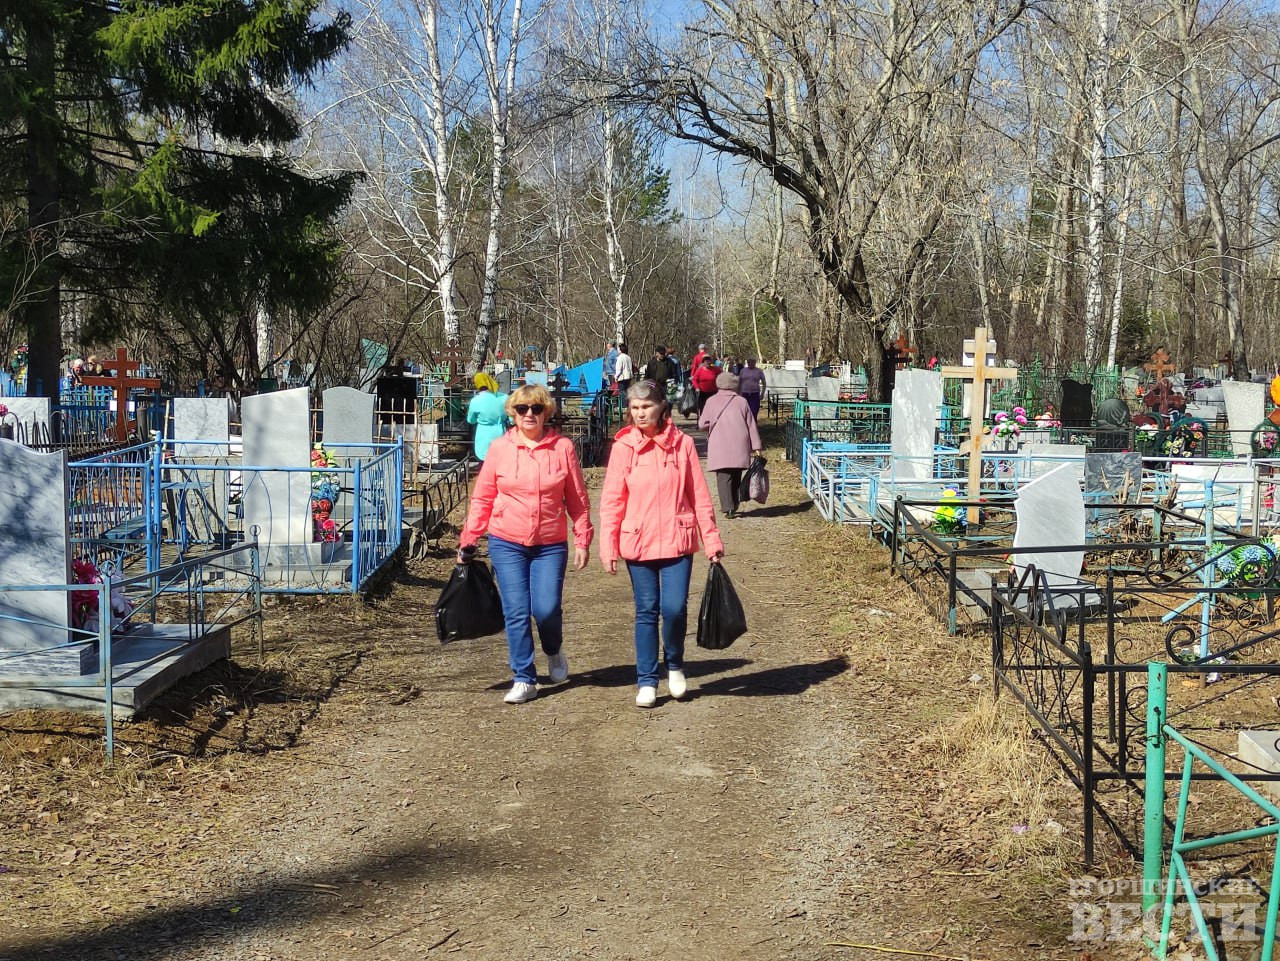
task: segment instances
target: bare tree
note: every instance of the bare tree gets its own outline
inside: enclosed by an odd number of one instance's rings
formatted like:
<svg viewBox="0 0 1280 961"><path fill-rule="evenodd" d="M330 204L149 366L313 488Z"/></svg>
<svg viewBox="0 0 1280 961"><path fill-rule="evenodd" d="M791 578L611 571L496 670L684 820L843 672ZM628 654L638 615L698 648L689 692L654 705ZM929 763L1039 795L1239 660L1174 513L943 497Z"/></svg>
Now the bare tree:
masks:
<svg viewBox="0 0 1280 961"><path fill-rule="evenodd" d="M817 4L796 0L747 0L734 4L706 0L706 17L688 32L683 48L673 58L653 46L644 80L646 97L662 109L672 134L765 169L779 185L799 198L807 215L807 240L827 279L870 336L877 360L868 366L876 382L892 324L910 296L912 285L961 183L952 173L962 165L965 130L984 53L1027 8L1020 0L975 4L966 0L923 3L900 0L875 8L849 1ZM891 263L874 256L879 232L885 229L886 203L908 192L918 200L902 256Z"/></svg>

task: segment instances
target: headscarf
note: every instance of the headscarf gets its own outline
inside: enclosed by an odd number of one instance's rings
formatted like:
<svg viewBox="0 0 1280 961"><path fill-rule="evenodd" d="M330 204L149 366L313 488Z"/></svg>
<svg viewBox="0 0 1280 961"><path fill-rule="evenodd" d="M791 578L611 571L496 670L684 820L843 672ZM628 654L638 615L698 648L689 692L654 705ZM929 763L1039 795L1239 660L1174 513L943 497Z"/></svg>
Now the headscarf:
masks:
<svg viewBox="0 0 1280 961"><path fill-rule="evenodd" d="M717 375L715 383L718 390L735 392L739 389L740 379L736 375L726 370Z"/></svg>
<svg viewBox="0 0 1280 961"><path fill-rule="evenodd" d="M499 390L499 386L495 378L486 372L481 371L476 373L473 377L473 384L477 390L489 390L496 394Z"/></svg>

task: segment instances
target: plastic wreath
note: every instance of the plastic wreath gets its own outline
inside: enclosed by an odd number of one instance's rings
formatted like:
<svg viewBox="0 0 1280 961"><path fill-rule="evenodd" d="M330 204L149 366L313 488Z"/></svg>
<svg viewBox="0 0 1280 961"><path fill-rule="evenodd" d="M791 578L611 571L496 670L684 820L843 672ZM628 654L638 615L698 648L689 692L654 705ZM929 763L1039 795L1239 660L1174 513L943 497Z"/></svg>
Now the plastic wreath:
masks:
<svg viewBox="0 0 1280 961"><path fill-rule="evenodd" d="M1221 555L1214 562L1214 567L1227 586L1253 599L1262 596L1260 592L1274 581L1276 574L1276 549L1267 543L1252 543L1243 545Z"/></svg>
<svg viewBox="0 0 1280 961"><path fill-rule="evenodd" d="M1280 428L1268 421L1264 421L1251 431L1250 444L1253 456L1259 458L1273 458L1280 457Z"/></svg>
<svg viewBox="0 0 1280 961"><path fill-rule="evenodd" d="M1166 433L1160 446L1164 455L1170 457L1193 457L1202 452L1207 434L1207 426L1202 419L1194 417L1183 417L1173 423Z"/></svg>
<svg viewBox="0 0 1280 961"><path fill-rule="evenodd" d="M99 625L99 595L96 589L71 592L72 614L72 623L75 628L96 633ZM110 610L113 631L124 632L131 626L128 620L134 609L134 604L118 589L112 589L109 593ZM88 559L78 558L72 561L72 583L89 586L101 584L104 578L94 563Z"/></svg>

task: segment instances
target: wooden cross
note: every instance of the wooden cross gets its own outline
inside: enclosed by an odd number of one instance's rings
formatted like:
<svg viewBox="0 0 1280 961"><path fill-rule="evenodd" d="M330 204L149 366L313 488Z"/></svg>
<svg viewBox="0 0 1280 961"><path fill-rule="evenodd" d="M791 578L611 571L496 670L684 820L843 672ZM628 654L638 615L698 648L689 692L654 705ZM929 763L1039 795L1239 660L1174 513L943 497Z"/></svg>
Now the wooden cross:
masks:
<svg viewBox="0 0 1280 961"><path fill-rule="evenodd" d="M456 341L448 344L441 352L439 356L447 370L445 377L446 386L453 387L459 386L463 381L465 369L465 359L461 349Z"/></svg>
<svg viewBox="0 0 1280 961"><path fill-rule="evenodd" d="M1162 346L1152 354L1151 361L1144 365L1145 369L1153 374L1157 382L1176 370L1176 366L1170 362L1172 360Z"/></svg>
<svg viewBox="0 0 1280 961"><path fill-rule="evenodd" d="M110 387L114 389L116 409L115 434L118 441L124 442L128 441L128 403L129 393L132 388L140 387L159 389L162 382L156 378L134 377L129 375L141 366L139 361L128 359L126 348L118 348L115 360L105 362L102 367L113 372L113 376L82 376L81 381L84 385Z"/></svg>
<svg viewBox="0 0 1280 961"><path fill-rule="evenodd" d="M988 366L987 357L995 353L995 343L987 339L987 328L975 328L973 339L964 341L963 353L972 355L973 366L944 366L941 371L943 377L965 380L971 383L970 419L971 423L970 438L960 450L968 455L968 499L972 502L967 511L968 523L976 525L979 521L979 508L975 505L979 499L981 476L981 453L986 437L983 428L986 417L986 396L988 383L999 380L1017 379L1018 369Z"/></svg>

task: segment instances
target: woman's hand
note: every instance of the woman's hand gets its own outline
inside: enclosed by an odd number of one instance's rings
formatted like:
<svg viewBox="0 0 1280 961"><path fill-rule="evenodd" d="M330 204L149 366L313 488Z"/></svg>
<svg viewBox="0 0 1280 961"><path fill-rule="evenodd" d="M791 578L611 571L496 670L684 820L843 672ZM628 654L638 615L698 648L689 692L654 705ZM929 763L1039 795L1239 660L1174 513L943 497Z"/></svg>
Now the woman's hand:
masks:
<svg viewBox="0 0 1280 961"><path fill-rule="evenodd" d="M574 570L580 571L586 567L589 559L589 549L584 547L575 547L574 564Z"/></svg>
<svg viewBox="0 0 1280 961"><path fill-rule="evenodd" d="M617 573L617 559L605 560L602 557L602 566L606 572L612 575Z"/></svg>
<svg viewBox="0 0 1280 961"><path fill-rule="evenodd" d="M713 552L708 558L710 563L716 564L720 563L724 555L724 550Z"/></svg>
<svg viewBox="0 0 1280 961"><path fill-rule="evenodd" d="M474 559L476 551L476 547L473 545L465 547L460 546L457 552L456 561L459 564L465 564L470 562Z"/></svg>

